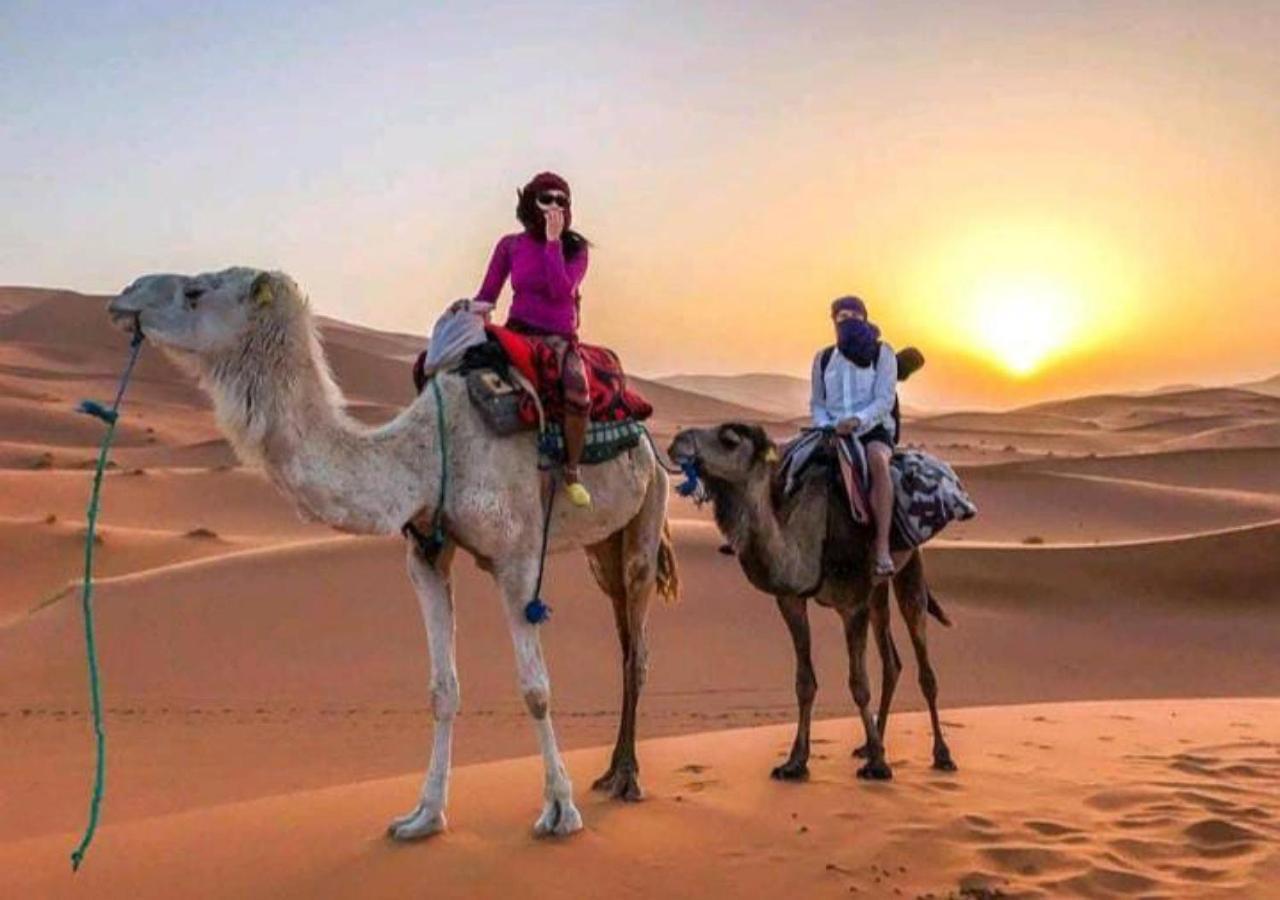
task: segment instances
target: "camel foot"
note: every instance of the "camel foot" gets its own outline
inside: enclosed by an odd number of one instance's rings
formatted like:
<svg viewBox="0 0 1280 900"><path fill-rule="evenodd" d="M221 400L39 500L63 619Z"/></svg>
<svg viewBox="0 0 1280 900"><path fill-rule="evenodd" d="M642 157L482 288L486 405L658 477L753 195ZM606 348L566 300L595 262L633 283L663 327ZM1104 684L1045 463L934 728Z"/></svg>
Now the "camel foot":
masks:
<svg viewBox="0 0 1280 900"><path fill-rule="evenodd" d="M565 800L550 800L546 804L541 815L534 825L534 835L541 838L562 837L575 833L583 828L583 822L580 814L569 798Z"/></svg>
<svg viewBox="0 0 1280 900"><path fill-rule="evenodd" d="M611 791L613 783L617 775L617 770L616 765L611 765L609 769L592 783L591 790L601 792Z"/></svg>
<svg viewBox="0 0 1280 900"><path fill-rule="evenodd" d="M857 777L866 780L881 780L886 781L892 779L892 771L888 764L882 759L869 762L857 770Z"/></svg>
<svg viewBox="0 0 1280 900"><path fill-rule="evenodd" d="M772 769L771 778L782 781L803 781L809 779L809 771L805 762L789 761Z"/></svg>
<svg viewBox="0 0 1280 900"><path fill-rule="evenodd" d="M958 768L951 756L949 749L944 746L934 750L934 759L932 768L938 771L949 772L956 772Z"/></svg>
<svg viewBox="0 0 1280 900"><path fill-rule="evenodd" d="M638 779L638 771L635 766L624 766L612 768L592 784L592 790L609 793L612 798L630 802L637 802L643 799L644 795Z"/></svg>
<svg viewBox="0 0 1280 900"><path fill-rule="evenodd" d="M393 820L388 827L387 834L393 840L404 842L420 840L444 831L447 823L443 812L421 805L412 813Z"/></svg>

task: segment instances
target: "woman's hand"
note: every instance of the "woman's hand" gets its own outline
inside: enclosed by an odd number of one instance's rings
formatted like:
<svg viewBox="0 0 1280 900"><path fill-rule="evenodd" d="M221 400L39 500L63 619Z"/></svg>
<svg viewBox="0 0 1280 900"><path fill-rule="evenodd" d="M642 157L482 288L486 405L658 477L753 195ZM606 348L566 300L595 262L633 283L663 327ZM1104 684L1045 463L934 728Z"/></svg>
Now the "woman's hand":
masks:
<svg viewBox="0 0 1280 900"><path fill-rule="evenodd" d="M545 222L545 236L548 243L560 240L565 227L565 214L563 209L558 207L552 207L543 211Z"/></svg>

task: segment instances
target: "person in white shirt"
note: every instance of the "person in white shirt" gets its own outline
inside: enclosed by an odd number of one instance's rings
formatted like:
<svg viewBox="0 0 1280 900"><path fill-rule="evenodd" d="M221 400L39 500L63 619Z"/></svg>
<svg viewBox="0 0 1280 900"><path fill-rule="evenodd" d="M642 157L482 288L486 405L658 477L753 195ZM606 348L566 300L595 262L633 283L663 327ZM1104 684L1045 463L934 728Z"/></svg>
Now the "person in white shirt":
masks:
<svg viewBox="0 0 1280 900"><path fill-rule="evenodd" d="M890 461L897 438L897 422L894 414L898 376L896 355L887 342L881 340L879 329L869 321L865 303L854 295L836 299L830 307L837 338L835 346L819 351L812 366L811 411L815 427L832 429L843 438L858 441L866 448L871 486L871 503L875 531L873 573L878 580L891 576L894 570L890 550L890 529L892 521L894 488L890 471Z"/></svg>

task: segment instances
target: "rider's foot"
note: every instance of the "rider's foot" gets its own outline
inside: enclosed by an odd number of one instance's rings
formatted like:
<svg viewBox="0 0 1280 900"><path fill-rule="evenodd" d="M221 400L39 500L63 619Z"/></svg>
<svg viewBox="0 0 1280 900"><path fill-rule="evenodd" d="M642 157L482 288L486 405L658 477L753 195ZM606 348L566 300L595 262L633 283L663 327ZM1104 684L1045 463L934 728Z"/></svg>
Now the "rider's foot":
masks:
<svg viewBox="0 0 1280 900"><path fill-rule="evenodd" d="M589 508L592 504L592 498L590 493L580 481L571 481L565 483L565 490L566 494L573 505L580 508Z"/></svg>

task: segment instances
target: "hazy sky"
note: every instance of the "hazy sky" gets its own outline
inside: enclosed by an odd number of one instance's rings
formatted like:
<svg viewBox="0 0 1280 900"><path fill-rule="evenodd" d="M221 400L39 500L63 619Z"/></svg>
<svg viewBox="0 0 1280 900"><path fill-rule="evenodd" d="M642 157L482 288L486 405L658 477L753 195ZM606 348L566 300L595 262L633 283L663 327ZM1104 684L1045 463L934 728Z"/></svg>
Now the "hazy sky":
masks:
<svg viewBox="0 0 1280 900"><path fill-rule="evenodd" d="M574 183L576 223L596 244L584 293L584 338L615 346L634 372L806 371L815 349L828 339L827 300L840 293L862 293L891 342L922 345L931 363L911 389L912 402L1005 404L1075 391L1264 376L1280 364L1280 3L1075 2L869 3L72 3L0 1L0 282L111 292L145 271L202 271L239 263L288 270L324 312L379 327L424 333L445 303L475 291L495 239L513 228L514 188L537 169L556 168Z"/></svg>

